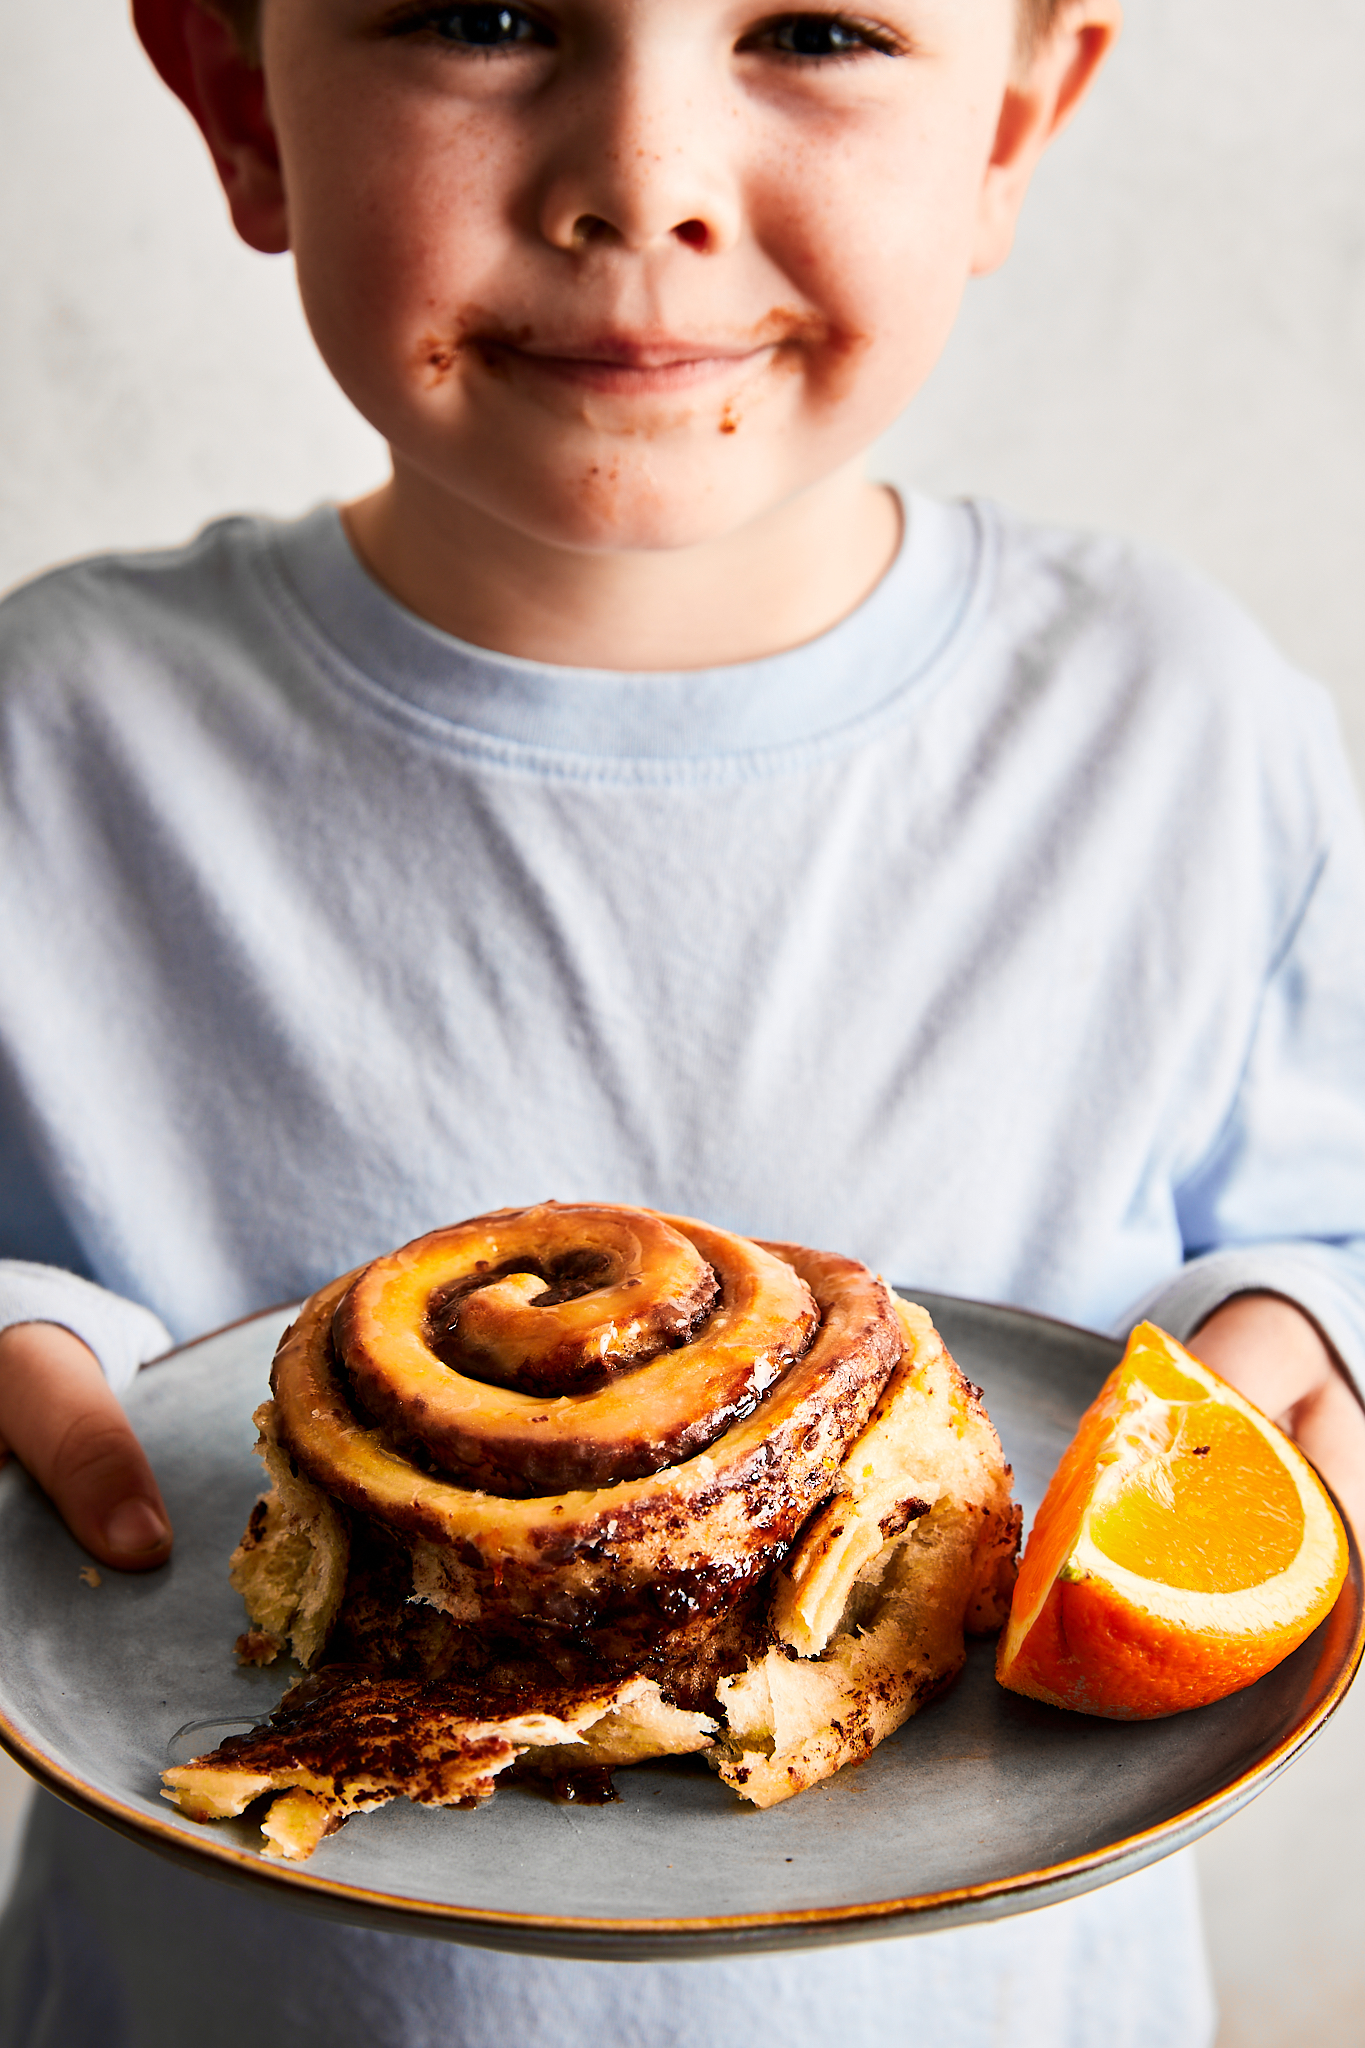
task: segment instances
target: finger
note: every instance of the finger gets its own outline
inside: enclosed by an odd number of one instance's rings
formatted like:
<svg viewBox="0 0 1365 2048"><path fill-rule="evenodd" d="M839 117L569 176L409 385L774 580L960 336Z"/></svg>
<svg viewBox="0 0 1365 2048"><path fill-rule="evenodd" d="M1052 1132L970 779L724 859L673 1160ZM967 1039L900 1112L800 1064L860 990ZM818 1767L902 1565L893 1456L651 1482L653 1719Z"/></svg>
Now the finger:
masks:
<svg viewBox="0 0 1365 2048"><path fill-rule="evenodd" d="M1194 1355L1233 1385L1272 1418L1280 1418L1327 1384L1335 1374L1334 1356L1315 1325L1300 1309L1280 1296L1250 1292L1228 1300L1187 1340Z"/></svg>
<svg viewBox="0 0 1365 2048"><path fill-rule="evenodd" d="M1359 1538L1365 1538L1365 1413L1352 1387L1339 1372L1287 1415L1285 1425L1336 1494Z"/></svg>
<svg viewBox="0 0 1365 2048"><path fill-rule="evenodd" d="M149 1462L91 1351L77 1338L58 1326L37 1323L15 1326L0 1335L0 1436L52 1500L76 1539L100 1561L121 1570L148 1570L166 1561L172 1540L169 1518Z"/></svg>
<svg viewBox="0 0 1365 2048"><path fill-rule="evenodd" d="M1296 1440L1337 1496L1356 1530L1365 1534L1365 1411L1342 1367L1317 1328L1301 1310L1281 1297L1250 1293L1230 1300L1190 1339L1190 1350L1258 1405Z"/></svg>

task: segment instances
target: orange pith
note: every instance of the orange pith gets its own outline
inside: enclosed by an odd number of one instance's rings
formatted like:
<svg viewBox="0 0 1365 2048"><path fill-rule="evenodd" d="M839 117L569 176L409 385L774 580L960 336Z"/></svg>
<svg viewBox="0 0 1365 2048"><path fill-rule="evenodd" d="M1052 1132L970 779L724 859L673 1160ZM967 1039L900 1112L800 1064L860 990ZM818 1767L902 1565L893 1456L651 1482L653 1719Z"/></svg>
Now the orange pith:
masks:
<svg viewBox="0 0 1365 2048"><path fill-rule="evenodd" d="M1155 1326L1143 1323L1134 1331L1125 1356L1082 1419L1035 1518L998 1655L997 1676L1006 1687L1053 1704L1120 1719L1152 1718L1210 1702L1255 1681L1292 1651L1331 1609L1346 1573L1345 1533L1328 1496L1302 1454L1245 1399Z"/></svg>

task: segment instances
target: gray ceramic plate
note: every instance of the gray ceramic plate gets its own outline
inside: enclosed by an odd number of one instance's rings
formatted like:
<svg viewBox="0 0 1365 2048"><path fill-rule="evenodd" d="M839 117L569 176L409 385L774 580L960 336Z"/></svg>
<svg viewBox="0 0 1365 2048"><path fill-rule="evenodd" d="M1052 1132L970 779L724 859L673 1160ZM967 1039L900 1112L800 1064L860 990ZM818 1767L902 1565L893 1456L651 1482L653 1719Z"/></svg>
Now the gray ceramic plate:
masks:
<svg viewBox="0 0 1365 2048"><path fill-rule="evenodd" d="M349 1920L495 1947L597 1958L680 1957L868 1939L997 1917L1063 1898L1114 1879L1189 1843L1260 1791L1316 1733L1343 1696L1363 1649L1360 1558L1332 1615L1299 1651L1251 1690L1210 1708L1152 1724L1113 1724L1042 1707L999 1690L992 1676L993 1644L976 1644L958 1683L857 1768L766 1814L745 1808L698 1763L638 1767L619 1776L621 1803L600 1808L562 1807L511 1786L478 1812L438 1812L400 1803L352 1821L299 1869L264 1863L248 1821L197 1827L158 1799L158 1773L271 1708L282 1689L280 1673L236 1668L231 1647L243 1617L224 1570L258 1485L251 1418L285 1314L276 1312L200 1341L140 1376L129 1405L158 1470L178 1534L174 1562L158 1575L82 1581L87 1560L17 1468L0 1473L0 1740L42 1783L88 1813L195 1868ZM1026 1314L922 1294L964 1370L982 1385L1030 1514L1079 1416L1118 1354L1110 1340Z"/></svg>

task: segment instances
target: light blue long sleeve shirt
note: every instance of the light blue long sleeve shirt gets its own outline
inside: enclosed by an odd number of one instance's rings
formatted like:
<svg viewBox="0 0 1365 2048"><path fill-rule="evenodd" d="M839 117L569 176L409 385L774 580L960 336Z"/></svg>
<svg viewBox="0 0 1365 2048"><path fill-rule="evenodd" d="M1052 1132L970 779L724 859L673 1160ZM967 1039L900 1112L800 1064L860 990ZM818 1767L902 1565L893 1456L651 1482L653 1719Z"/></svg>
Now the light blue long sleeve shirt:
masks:
<svg viewBox="0 0 1365 2048"><path fill-rule="evenodd" d="M992 510L912 501L899 560L862 607L818 641L766 661L697 674L554 669L458 644L398 607L359 569L331 510L291 526L225 521L183 552L78 564L17 593L0 615L0 1323L44 1317L86 1337L118 1385L165 1343L285 1299L442 1221L543 1196L640 1202L860 1256L892 1279L1119 1329L1142 1307L1183 1335L1232 1292L1270 1287L1304 1304L1359 1376L1365 1353L1365 843L1327 703L1231 604L1190 576L1112 542L1024 528ZM1000 1931L860 1949L848 2042L1191 2048L1208 2037L1207 2003L1180 1870L1141 1879L1145 1934L1118 1940L1120 1907L1099 1897ZM782 2002L789 2048L827 2038L818 1985L840 1983L834 1957L660 1971L517 1965L425 1943L382 1951L291 1916L301 1998L334 1999L340 1939L396 1976L391 2034L335 2012L318 2039L475 2048L487 2003L523 2048L571 2048L605 2039L665 2045L752 2039L749 1991ZM77 1920L127 2010L143 2014L153 1955L128 1921L133 1869L208 1972L220 1966L193 1881L45 1807L7 1937L38 2003ZM233 1902L234 1941L278 1942L274 1912ZM955 1955L983 2016L953 2033ZM139 2019L129 2043L179 2043L173 2015ZM1028 2018L1027 1978L1061 2012L1071 2032ZM1179 1982L1158 1996L1145 1963L1162 1943ZM1116 1969L1132 2028L1115 2030ZM988 2017L1009 1993L1013 2032Z"/></svg>

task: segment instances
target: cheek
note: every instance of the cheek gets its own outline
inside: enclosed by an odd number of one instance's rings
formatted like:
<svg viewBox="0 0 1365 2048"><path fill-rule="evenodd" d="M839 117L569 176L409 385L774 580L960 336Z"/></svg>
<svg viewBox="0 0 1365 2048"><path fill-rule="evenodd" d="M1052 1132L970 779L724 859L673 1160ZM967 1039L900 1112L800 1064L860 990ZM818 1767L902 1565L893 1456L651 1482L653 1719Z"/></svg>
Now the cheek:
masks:
<svg viewBox="0 0 1365 2048"><path fill-rule="evenodd" d="M931 370L951 329L970 271L975 238L977 201L987 144L970 140L894 135L806 154L795 148L776 161L777 174L752 196L752 215L760 245L828 324L829 345L816 359L808 380L813 400L836 406L851 401L860 410L865 385L870 406L903 406Z"/></svg>
<svg viewBox="0 0 1365 2048"><path fill-rule="evenodd" d="M416 401L446 385L459 341L458 308L497 299L510 241L503 225L510 172L497 166L492 142L476 133L462 135L459 148L436 152L416 123L367 141L363 151L307 162L305 177L290 185L291 231L301 295L315 338L333 373L362 408Z"/></svg>

